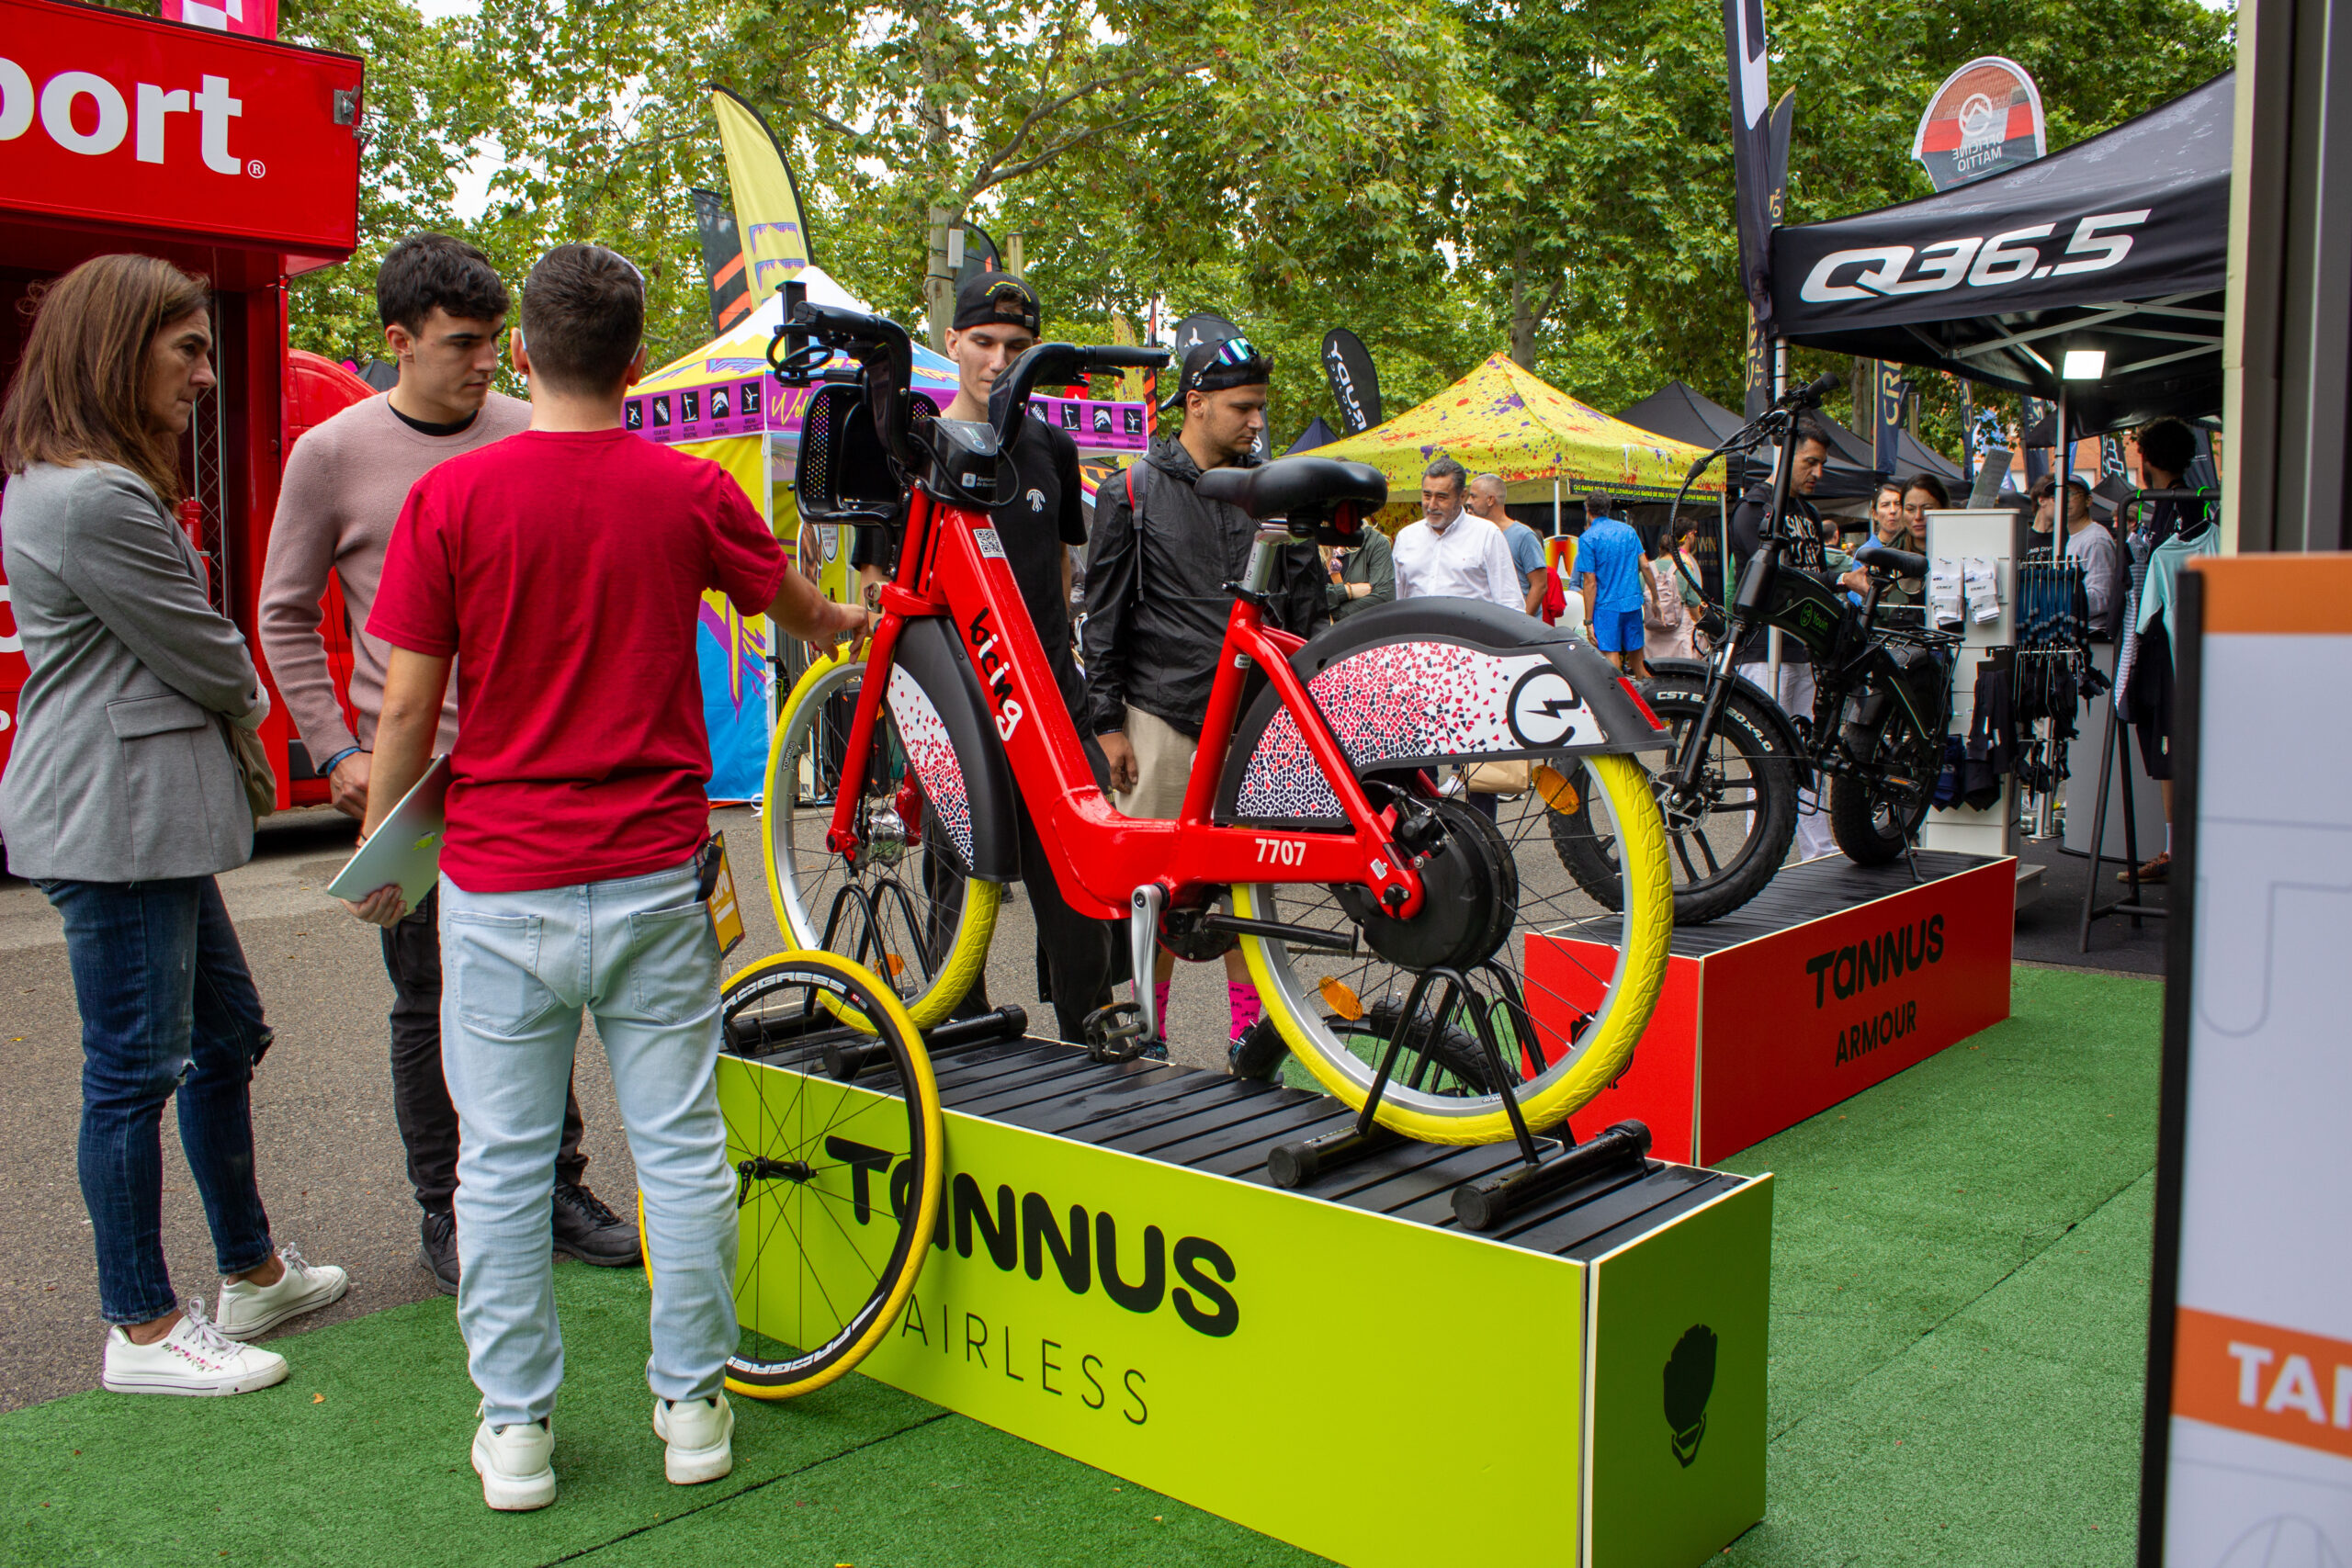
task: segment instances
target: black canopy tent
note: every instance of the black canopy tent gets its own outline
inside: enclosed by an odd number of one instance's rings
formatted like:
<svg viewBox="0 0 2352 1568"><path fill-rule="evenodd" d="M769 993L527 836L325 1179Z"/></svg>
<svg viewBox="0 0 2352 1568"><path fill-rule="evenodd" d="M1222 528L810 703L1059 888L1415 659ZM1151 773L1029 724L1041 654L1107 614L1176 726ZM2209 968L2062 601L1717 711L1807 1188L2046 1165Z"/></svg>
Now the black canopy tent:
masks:
<svg viewBox="0 0 2352 1568"><path fill-rule="evenodd" d="M1899 470L1892 476L1875 468L1872 447L1861 436L1832 420L1823 420L1831 438L1831 456L1815 499L1820 500L1868 499L1884 479L1901 479L1923 471L1934 474L1949 487L1962 483L1959 468L1904 431L1898 439ZM1713 447L1738 431L1746 423L1738 414L1678 380L1670 380L1652 394L1615 416L1637 427L1695 445ZM1742 486L1754 476L1739 475L1735 481Z"/></svg>
<svg viewBox="0 0 2352 1568"><path fill-rule="evenodd" d="M2234 73L2225 73L2179 98L2041 161L1922 199L1834 220L1777 229L1771 256L1771 295L1777 332L1789 342L1834 352L1923 366L2067 404L2073 432L2096 434L2165 414L2196 417L2219 412ZM2062 379L2064 352L2103 350L2104 367L2097 379Z"/></svg>

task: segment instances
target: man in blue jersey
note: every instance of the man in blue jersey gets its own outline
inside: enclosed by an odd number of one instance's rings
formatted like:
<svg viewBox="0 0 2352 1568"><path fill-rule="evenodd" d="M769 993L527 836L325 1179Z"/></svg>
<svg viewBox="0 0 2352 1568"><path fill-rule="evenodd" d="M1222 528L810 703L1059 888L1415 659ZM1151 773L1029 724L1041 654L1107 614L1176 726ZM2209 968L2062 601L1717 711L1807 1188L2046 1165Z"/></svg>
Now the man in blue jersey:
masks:
<svg viewBox="0 0 2352 1568"><path fill-rule="evenodd" d="M1578 543L1576 563L1578 588L1582 589L1588 619L1588 637L1620 670L1637 679L1645 679L1643 573L1644 548L1639 535L1629 524L1611 515L1612 502L1605 493L1587 497L1588 525Z"/></svg>

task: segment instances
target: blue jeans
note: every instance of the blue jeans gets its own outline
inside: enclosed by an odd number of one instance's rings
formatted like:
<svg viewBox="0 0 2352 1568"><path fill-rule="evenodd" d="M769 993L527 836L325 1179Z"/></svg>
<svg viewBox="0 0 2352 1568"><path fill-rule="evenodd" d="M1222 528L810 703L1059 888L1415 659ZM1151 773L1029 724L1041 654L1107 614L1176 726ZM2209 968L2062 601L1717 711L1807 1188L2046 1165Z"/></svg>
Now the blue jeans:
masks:
<svg viewBox="0 0 2352 1568"><path fill-rule="evenodd" d="M160 1122L164 1102L176 1097L181 1144L208 1218L220 1275L258 1268L273 1254L268 1221L255 1183L250 1108L251 1073L273 1038L214 877L126 884L54 879L38 885L63 917L67 951L84 1030L84 1103L77 1154L79 1179L95 1236L102 1316L112 1325L137 1325L164 1316L178 1306L162 1250Z"/></svg>
<svg viewBox="0 0 2352 1568"><path fill-rule="evenodd" d="M455 1207L460 1270L458 1314L486 1419L497 1427L538 1420L551 1414L563 1371L549 1248L552 1175L583 1008L596 1019L644 1202L652 1299L649 1386L665 1400L715 1395L738 1335L732 1295L737 1247L736 1185L716 1096L715 1066L720 1040L716 942L691 863L633 878L517 893L469 894L445 875L440 886L443 1067L461 1129Z"/></svg>

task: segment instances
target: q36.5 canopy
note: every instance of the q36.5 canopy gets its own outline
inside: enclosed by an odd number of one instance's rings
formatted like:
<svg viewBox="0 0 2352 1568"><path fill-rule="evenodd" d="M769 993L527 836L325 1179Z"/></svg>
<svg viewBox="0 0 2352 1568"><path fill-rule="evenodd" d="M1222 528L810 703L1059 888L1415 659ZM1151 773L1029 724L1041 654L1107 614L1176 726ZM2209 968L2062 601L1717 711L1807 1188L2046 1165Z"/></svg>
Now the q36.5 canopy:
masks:
<svg viewBox="0 0 2352 1568"><path fill-rule="evenodd" d="M2066 350L2102 351L2102 375L2066 385L2078 430L2098 433L2165 413L2189 417L2219 412L2234 73L2226 73L2173 101L2036 163L1928 197L1841 219L1777 230L1772 256L1773 304L1784 336L1801 345L1942 369L1981 382L2054 400Z"/></svg>

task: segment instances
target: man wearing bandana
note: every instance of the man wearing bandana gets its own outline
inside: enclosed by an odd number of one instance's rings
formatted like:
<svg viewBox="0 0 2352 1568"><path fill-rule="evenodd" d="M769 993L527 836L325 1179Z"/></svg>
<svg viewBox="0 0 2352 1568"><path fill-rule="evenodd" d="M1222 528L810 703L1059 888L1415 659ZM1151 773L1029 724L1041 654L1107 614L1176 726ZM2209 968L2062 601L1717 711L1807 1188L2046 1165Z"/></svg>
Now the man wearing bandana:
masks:
<svg viewBox="0 0 2352 1568"><path fill-rule="evenodd" d="M1077 449L1071 435L1038 419L1023 417L1009 453L1017 476L1009 500L990 512L1011 570L1067 706L1076 715L1081 689L1073 656L1069 613L1073 563L1069 547L1087 541ZM1051 997L1062 1039L1080 1042L1086 1015L1110 1001L1114 946L1111 924L1080 915L1068 906L1024 803L1019 813L1023 874L1038 935L1041 977ZM944 345L958 372L958 390L941 417L978 423L991 423L990 396L1000 377L1037 340L1042 312L1037 297L1025 282L1002 272L983 272L964 282ZM876 606L891 561L882 529L861 530L852 552L869 609ZM983 1011L989 1006L982 980L957 1008L958 1017Z"/></svg>

